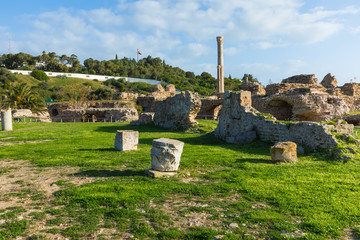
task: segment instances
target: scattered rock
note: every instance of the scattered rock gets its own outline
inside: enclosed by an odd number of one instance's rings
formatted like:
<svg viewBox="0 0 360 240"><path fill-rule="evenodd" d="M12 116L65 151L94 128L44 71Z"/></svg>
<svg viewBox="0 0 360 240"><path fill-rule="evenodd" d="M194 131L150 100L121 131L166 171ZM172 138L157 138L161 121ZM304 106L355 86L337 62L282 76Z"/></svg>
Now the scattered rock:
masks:
<svg viewBox="0 0 360 240"><path fill-rule="evenodd" d="M297 158L297 153L296 149L297 147L296 143L292 142L279 142L272 146L270 150L271 152L271 160L275 163L294 163L298 161Z"/></svg>
<svg viewBox="0 0 360 240"><path fill-rule="evenodd" d="M229 223L229 228L239 228L238 224L236 223L231 223L230 225Z"/></svg>

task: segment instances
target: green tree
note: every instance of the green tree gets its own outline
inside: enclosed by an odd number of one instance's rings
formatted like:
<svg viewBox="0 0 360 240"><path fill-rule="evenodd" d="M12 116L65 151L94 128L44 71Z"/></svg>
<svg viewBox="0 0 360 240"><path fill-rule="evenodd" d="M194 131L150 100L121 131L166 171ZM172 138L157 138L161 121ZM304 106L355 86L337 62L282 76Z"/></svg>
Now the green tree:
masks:
<svg viewBox="0 0 360 240"><path fill-rule="evenodd" d="M7 99L4 101L5 107L9 107L13 109L29 109L35 112L41 111L45 109L45 104L43 100L34 92L33 92L28 84L24 83L19 83L8 90L7 95Z"/></svg>

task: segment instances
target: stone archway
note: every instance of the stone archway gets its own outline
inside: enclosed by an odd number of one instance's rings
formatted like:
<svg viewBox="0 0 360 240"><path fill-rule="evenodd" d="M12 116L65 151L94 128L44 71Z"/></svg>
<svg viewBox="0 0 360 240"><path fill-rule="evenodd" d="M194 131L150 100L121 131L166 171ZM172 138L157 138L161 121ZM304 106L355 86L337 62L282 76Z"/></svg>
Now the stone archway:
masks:
<svg viewBox="0 0 360 240"><path fill-rule="evenodd" d="M293 117L293 110L292 112L293 106L288 103L288 102L281 100L273 100L268 103L268 105L270 110L270 114L272 114L275 118L279 120L288 121L292 119Z"/></svg>

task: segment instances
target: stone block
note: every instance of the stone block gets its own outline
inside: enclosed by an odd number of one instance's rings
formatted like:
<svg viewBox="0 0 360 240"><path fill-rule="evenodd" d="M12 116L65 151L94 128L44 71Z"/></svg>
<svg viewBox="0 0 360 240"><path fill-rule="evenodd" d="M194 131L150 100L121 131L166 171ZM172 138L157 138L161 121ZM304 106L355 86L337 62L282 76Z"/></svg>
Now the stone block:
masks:
<svg viewBox="0 0 360 240"><path fill-rule="evenodd" d="M271 154L271 160L275 163L293 163L298 161L297 158L297 144L293 142L279 142L272 146L270 150Z"/></svg>
<svg viewBox="0 0 360 240"><path fill-rule="evenodd" d="M183 150L184 144L183 142L176 140L164 138L154 139L152 143L151 156L151 166L153 170L165 172L176 172L180 164L181 155Z"/></svg>
<svg viewBox="0 0 360 240"><path fill-rule="evenodd" d="M12 113L11 109L9 109L7 110L1 111L1 117L2 131L11 131L13 130L12 121Z"/></svg>
<svg viewBox="0 0 360 240"><path fill-rule="evenodd" d="M166 172L158 171L151 169L147 169L146 171L145 169L145 174L153 178L158 178L169 177L173 176L177 174L177 172Z"/></svg>
<svg viewBox="0 0 360 240"><path fill-rule="evenodd" d="M128 130L118 130L116 134L115 140L115 144L114 145L116 150L121 151L137 150L137 146L139 141L138 139L139 137L139 133L138 131Z"/></svg>

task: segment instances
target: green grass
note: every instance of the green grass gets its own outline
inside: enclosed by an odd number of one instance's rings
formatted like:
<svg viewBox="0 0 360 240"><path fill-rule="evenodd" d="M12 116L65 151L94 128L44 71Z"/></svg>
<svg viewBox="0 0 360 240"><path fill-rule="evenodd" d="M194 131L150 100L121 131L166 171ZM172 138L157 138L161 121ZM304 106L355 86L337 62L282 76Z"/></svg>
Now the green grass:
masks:
<svg viewBox="0 0 360 240"><path fill-rule="evenodd" d="M100 228L115 228L122 232L129 232L139 239L213 239L215 235L224 234L226 239L294 239L293 235L299 231L304 234L298 238L307 239L336 239L342 237L344 229L354 228L354 234L358 234L360 218L360 164L357 157L352 161L345 162L333 161L324 153L299 157L299 164L277 165L271 164L269 150L270 144L261 142L242 145L228 144L217 139L210 133L216 126L216 121L200 121L201 126L186 132L174 132L153 126L143 126L133 127L126 123L41 123L15 124L13 132L0 132L0 138L17 137L8 141L40 141L36 143L2 146L1 159L14 160L29 160L34 164L41 167L74 166L81 168L74 176L96 178L94 182L84 184L78 187L63 180L53 183L62 188L55 195L54 209L48 209L46 212L57 217L47 223L64 236L76 239L89 237ZM161 137L176 139L185 142L178 176L164 179L153 179L144 176L144 170L150 167L150 153L152 140ZM114 142L116 130L136 130L140 132L138 151L120 152L114 150ZM204 214L209 225L192 226L186 223L191 217ZM70 223L69 227L59 230L54 227L61 223ZM230 223L237 223L239 228L229 228ZM32 218L41 217L37 212ZM42 201L41 195L35 200ZM41 140L53 140L45 142Z"/></svg>

